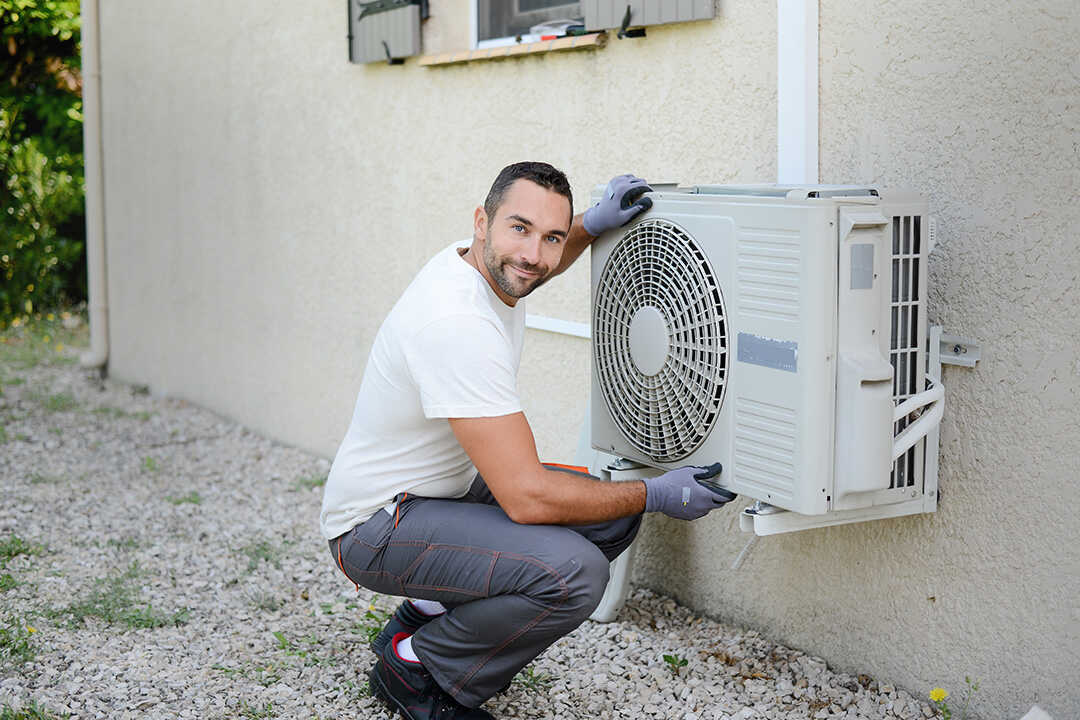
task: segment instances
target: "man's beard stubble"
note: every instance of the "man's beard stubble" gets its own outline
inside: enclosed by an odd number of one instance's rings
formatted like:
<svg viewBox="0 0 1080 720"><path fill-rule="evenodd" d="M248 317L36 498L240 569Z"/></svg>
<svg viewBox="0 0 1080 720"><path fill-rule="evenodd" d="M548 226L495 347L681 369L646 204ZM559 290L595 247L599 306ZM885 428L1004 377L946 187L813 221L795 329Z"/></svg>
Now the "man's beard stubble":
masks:
<svg viewBox="0 0 1080 720"><path fill-rule="evenodd" d="M484 242L483 259L489 273L501 290L511 297L518 298L525 297L546 281L547 277L543 274L522 290L514 286L504 270L505 265L514 265L527 272L541 272L542 267L534 265L516 265L506 260L502 260L496 256L490 241Z"/></svg>

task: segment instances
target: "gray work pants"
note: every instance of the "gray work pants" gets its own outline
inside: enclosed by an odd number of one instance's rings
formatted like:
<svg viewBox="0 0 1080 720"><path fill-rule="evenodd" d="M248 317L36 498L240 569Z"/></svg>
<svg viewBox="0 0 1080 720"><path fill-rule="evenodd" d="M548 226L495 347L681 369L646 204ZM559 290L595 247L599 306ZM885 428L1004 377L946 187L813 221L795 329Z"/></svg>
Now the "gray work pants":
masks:
<svg viewBox="0 0 1080 720"><path fill-rule="evenodd" d="M396 519L384 510L329 543L335 561L353 582L379 593L439 601L450 610L423 626L413 637L412 648L439 685L463 705L475 708L508 684L519 671L555 641L580 625L599 604L608 580L609 562L630 545L639 528L641 515L588 526L523 525L510 521L478 474L468 494L459 500L409 496L398 504Z"/></svg>

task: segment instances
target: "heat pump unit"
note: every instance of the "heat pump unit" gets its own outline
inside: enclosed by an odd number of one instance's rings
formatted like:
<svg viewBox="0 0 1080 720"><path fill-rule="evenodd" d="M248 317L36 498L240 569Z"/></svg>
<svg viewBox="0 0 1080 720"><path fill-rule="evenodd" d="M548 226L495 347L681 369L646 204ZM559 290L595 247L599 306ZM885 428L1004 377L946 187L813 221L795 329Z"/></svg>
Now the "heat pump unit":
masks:
<svg viewBox="0 0 1080 720"><path fill-rule="evenodd" d="M656 469L723 463L722 484L759 503L743 512L752 522L780 512L804 520L756 528L758 534L930 511L936 508L937 427L943 413L943 388L927 370L927 259L932 241L925 202L915 196L881 195L873 188L852 186L726 186L654 187L652 208L630 224L595 240L592 251L592 381L589 428L594 449ZM924 440L933 431L933 448ZM925 482L930 466L934 482Z"/></svg>

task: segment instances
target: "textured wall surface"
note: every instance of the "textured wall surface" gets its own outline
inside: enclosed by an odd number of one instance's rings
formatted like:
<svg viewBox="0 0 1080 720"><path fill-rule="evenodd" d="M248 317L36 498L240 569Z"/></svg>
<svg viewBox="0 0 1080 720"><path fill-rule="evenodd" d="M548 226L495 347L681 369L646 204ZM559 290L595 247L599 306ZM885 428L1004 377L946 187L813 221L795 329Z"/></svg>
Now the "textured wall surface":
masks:
<svg viewBox="0 0 1080 720"><path fill-rule="evenodd" d="M716 182L765 180L775 175L774 15L737 4L716 21L657 28L644 40L612 41L606 49L439 68L348 64L342 2L237 1L176 4L159 0L114 0L103 4L104 139L111 322L110 373L218 410L288 442L331 456L345 431L371 342L384 316L422 263L443 246L471 234L472 213L502 165L524 159L545 159L568 172L582 210L592 187L625 170L655 179ZM584 411L588 342L529 331L522 390L544 459L570 459ZM588 257L528 300L530 313L588 322ZM428 52L468 46L468 2L434 0L423 32Z"/></svg>
<svg viewBox="0 0 1080 720"><path fill-rule="evenodd" d="M105 167L112 375L208 406L286 442L332 456L346 428L370 344L383 317L421 264L439 248L470 233L471 214L501 166L520 159L546 159L569 172L579 209L593 185L630 170L657 182L766 182L775 179L775 3L725 0L715 21L649 29L646 40L613 40L601 50L436 68L347 64L343 2L111 0L102 7ZM942 435L940 512L930 515L763 538L738 572L729 567L743 545L734 506L692 525L651 518L643 534L636 579L718 617L763 629L773 638L822 656L835 668L885 677L919 694L938 684L958 690L966 673L982 679L979 716L1016 718L1036 700L1059 718L1080 716L1080 561L1075 484L1080 469L1078 319L1077 175L1078 25L1075 3L890 2L821 2L821 179L914 188L926 194L939 220L940 242L932 260L931 318L983 344L979 368L945 372L949 407ZM588 345L582 340L529 331L521 379L522 397L544 459L571 458L587 395ZM583 322L588 321L588 258L528 300L530 312ZM423 38L432 53L466 46L467 0L434 0Z"/></svg>
<svg viewBox="0 0 1080 720"><path fill-rule="evenodd" d="M828 0L820 3L820 179L916 189L926 195L938 220L939 243L931 259L930 320L982 344L982 359L976 369L946 369L947 409L941 437L940 504L937 514L761 538L739 571L729 569L746 540L737 535L736 507L692 525L653 519L636 568L638 580L814 653L847 672L879 673L921 695L939 684L958 692L966 674L982 681L974 709L981 718L1019 718L1036 701L1057 718L1080 718L1080 504L1073 489L1080 470L1080 315L1080 248L1074 233L1080 222L1078 127L1080 116L1080 8L1072 0L1020 4L889 2L857 4Z"/></svg>

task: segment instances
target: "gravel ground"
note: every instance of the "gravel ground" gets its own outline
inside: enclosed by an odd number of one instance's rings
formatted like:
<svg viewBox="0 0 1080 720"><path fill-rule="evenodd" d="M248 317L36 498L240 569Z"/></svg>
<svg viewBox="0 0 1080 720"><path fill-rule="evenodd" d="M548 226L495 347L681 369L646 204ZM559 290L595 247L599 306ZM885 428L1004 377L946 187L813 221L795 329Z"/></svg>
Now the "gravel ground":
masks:
<svg viewBox="0 0 1080 720"><path fill-rule="evenodd" d="M316 525L327 462L260 436L203 409L106 379L73 364L9 362L0 366L0 548L0 712L36 702L54 714L82 718L391 718L390 713L367 693L366 672L374 661L366 640L397 600L356 591L334 566ZM822 660L782 646L758 634L698 616L670 599L637 589L616 623L587 623L541 656L485 708L500 718L930 718L932 707L881 681L833 673Z"/></svg>

